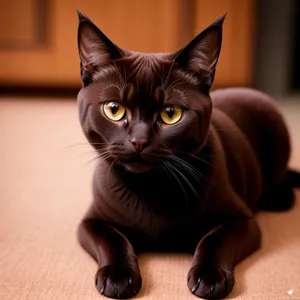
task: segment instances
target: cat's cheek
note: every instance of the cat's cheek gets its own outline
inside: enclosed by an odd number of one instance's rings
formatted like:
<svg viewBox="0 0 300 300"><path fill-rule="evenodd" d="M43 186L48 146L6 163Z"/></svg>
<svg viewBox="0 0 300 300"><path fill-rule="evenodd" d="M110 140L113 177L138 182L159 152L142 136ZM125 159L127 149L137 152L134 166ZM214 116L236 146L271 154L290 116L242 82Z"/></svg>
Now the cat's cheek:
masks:
<svg viewBox="0 0 300 300"><path fill-rule="evenodd" d="M191 125L191 121L189 115L190 114L184 114L178 122L174 124L171 124L169 125L161 122L159 126L160 129L163 136L166 138L171 137L169 138L174 138L179 140L183 138L186 134L190 135L190 134L189 130L187 130Z"/></svg>
<svg viewBox="0 0 300 300"><path fill-rule="evenodd" d="M183 117L181 121L174 125L167 125L161 127L161 138L164 142L167 147L178 150L188 152L193 152L202 146L204 138L202 137L207 134L202 133L201 125L199 123L199 119L192 114L190 114Z"/></svg>
<svg viewBox="0 0 300 300"><path fill-rule="evenodd" d="M103 117L105 118L105 122L108 122L109 126L107 126L109 130L113 130L117 128L123 128L127 127L128 123L128 119L126 118L118 121L114 121L107 118L108 117Z"/></svg>

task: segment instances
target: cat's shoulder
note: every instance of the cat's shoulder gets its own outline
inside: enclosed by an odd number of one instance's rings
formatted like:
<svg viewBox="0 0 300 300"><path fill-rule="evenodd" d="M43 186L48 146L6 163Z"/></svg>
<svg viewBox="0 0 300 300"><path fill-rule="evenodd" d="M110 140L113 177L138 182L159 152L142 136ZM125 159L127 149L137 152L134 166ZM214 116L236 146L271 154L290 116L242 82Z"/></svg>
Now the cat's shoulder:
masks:
<svg viewBox="0 0 300 300"><path fill-rule="evenodd" d="M236 87L238 88L227 88L214 90L210 94L214 107L218 109L225 110L229 107L233 109L264 110L277 110L274 99L270 96L260 91L250 88Z"/></svg>

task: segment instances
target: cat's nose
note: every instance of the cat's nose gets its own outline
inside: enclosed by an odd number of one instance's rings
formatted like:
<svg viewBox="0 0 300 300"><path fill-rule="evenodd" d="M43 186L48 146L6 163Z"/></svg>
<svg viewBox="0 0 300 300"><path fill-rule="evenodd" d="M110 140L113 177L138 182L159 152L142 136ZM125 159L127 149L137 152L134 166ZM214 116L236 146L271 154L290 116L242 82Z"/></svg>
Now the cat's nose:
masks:
<svg viewBox="0 0 300 300"><path fill-rule="evenodd" d="M135 147L138 152L141 152L145 147L149 145L149 141L146 139L140 139L132 138L130 141Z"/></svg>

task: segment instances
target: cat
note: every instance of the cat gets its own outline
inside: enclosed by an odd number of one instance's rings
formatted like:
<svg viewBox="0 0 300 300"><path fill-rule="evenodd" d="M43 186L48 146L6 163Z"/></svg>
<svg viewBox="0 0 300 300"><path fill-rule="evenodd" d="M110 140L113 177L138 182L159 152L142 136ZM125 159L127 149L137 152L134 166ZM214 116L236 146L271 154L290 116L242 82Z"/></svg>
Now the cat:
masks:
<svg viewBox="0 0 300 300"><path fill-rule="evenodd" d="M186 285L194 295L204 298L221 299L229 294L234 284L234 269L237 264L260 247L261 233L253 214L260 209L271 210L288 210L294 203L293 184L299 186L299 173L287 170L290 153L290 138L284 121L270 96L249 88L229 88L210 92L222 44L222 28L225 15L218 19L198 35L185 47L174 53L154 54L137 53L119 48L85 16L79 12L78 45L83 86L78 95L79 118L85 136L100 157L93 178L93 203L78 227L78 238L81 245L99 264L94 283L99 293L112 298L131 298L139 292L142 283L137 254L144 251L189 252L194 254Z"/></svg>

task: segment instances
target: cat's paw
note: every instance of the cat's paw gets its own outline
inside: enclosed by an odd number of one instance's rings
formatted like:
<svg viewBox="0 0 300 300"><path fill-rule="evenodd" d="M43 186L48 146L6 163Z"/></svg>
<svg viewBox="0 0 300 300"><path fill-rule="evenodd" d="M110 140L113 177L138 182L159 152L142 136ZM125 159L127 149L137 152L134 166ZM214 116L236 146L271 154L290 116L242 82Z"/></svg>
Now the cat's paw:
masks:
<svg viewBox="0 0 300 300"><path fill-rule="evenodd" d="M142 281L140 273L131 268L127 266L108 265L99 269L95 276L95 282L97 290L103 295L107 296L107 297L119 299L130 298L137 294L141 287Z"/></svg>
<svg viewBox="0 0 300 300"><path fill-rule="evenodd" d="M195 295L201 298L210 299L221 299L227 296L231 291L233 287L234 283L234 279L233 274L229 271L217 267L205 265L197 265L190 269L188 276L188 286L191 292Z"/></svg>

